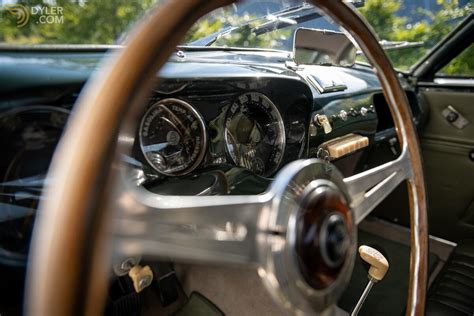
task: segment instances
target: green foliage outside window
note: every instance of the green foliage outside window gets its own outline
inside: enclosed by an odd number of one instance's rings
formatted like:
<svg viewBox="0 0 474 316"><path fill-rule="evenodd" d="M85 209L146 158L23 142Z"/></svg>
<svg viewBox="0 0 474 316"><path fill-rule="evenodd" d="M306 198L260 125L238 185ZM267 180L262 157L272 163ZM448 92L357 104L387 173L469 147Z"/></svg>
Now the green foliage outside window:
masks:
<svg viewBox="0 0 474 316"><path fill-rule="evenodd" d="M438 72L438 75L443 76L470 77L474 77L474 47L472 43L471 45L460 54L452 60Z"/></svg>
<svg viewBox="0 0 474 316"><path fill-rule="evenodd" d="M53 1L31 0L17 1L29 8L36 6L51 6L51 2L63 8L62 23L41 24L36 16L30 16L30 22L22 27L18 27L14 16L5 9L0 10L0 42L14 44L111 44L122 41L131 24L160 0L111 0L103 1L81 0L57 0ZM365 6L359 10L374 28L381 40L425 42L423 47L388 51L388 53L395 67L402 70L407 70L431 48L452 30L456 24L473 10L472 4L460 7L457 0L437 0L441 10L435 12L419 10L418 15L426 18L410 24L408 17L396 15L402 5L400 0L365 0ZM250 47L284 49L283 43L291 36L295 29L293 26L257 36L251 30L252 24L236 32L232 32L216 41L213 46ZM198 21L192 28L184 40L185 43L210 35L227 26L235 26L250 21L253 17L247 15L241 16L233 15L228 7L214 12ZM441 71L445 74L470 74L474 73L473 62L473 52L472 47Z"/></svg>
<svg viewBox="0 0 474 316"><path fill-rule="evenodd" d="M443 38L466 16L474 9L472 5L460 6L457 0L436 0L441 7L439 11L435 12L420 9L417 13L427 18L412 24L408 23L408 17L401 17L396 15L401 5L401 1L397 0L367 0L364 7L359 10L373 27L380 39L395 41L426 42L423 47L388 51L388 54L391 59L394 66L401 70L407 70ZM464 72L472 73L474 71L472 49L470 53L464 54L458 58L457 62L444 70L446 75Z"/></svg>
<svg viewBox="0 0 474 316"><path fill-rule="evenodd" d="M29 10L35 6L48 7L62 7L62 23L40 23L38 16L30 14L28 23L22 27L18 27L14 16L7 10L8 4L0 11L0 42L16 44L113 44L131 25L141 15L155 4L158 0L109 0L101 1L95 0L91 1L79 0L56 0L54 5L45 3L41 0L17 1Z"/></svg>

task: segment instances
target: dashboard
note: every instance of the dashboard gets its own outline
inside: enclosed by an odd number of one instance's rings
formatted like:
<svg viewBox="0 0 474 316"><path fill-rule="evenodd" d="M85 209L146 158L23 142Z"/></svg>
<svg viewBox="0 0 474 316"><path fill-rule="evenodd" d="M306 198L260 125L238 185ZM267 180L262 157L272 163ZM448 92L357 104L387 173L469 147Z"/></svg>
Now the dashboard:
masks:
<svg viewBox="0 0 474 316"><path fill-rule="evenodd" d="M242 194L259 194L265 190L275 174L286 164L295 160L315 157L330 160L346 177L367 166L367 156L374 152L378 157L383 147L396 137L377 78L369 67L359 66L348 68L319 66L303 71L287 67L288 54L277 52L239 52L209 51L205 52L187 52L187 61L173 57L157 76L159 81L139 110L136 126L131 137L131 152L121 159L128 167L130 181L154 193L183 195ZM25 265L37 204L42 200L42 191L52 179L46 178L48 168L67 121L74 112L74 104L84 84L94 70L103 54L87 54L49 53L43 58L13 52L7 61L0 60L0 75L7 84L0 87L0 126L2 153L0 164L0 215L0 264ZM335 156L327 148L339 139L347 140L348 135L365 144L356 150ZM416 122L421 122L424 114L416 99L410 97ZM321 90L318 78L329 82L340 81L336 89ZM18 73L14 60L24 63L25 72ZM40 72L47 81L32 76ZM390 159L396 154L389 151ZM407 87L407 94L414 96Z"/></svg>

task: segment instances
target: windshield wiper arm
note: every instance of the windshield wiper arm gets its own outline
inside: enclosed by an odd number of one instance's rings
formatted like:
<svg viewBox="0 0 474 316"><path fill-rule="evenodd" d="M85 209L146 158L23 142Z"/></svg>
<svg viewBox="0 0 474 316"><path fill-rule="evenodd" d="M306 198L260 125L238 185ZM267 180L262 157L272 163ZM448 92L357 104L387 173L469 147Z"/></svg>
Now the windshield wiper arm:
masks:
<svg viewBox="0 0 474 316"><path fill-rule="evenodd" d="M250 24L263 20L263 22L254 27L251 27L251 31L258 35L268 32L269 29L277 29L280 24L283 27L296 24L300 22L298 18L309 16L315 11L315 7L304 2L303 4L268 14L262 17L257 18L237 26L229 26L218 32L197 40L191 43L197 46L210 46L218 40L223 37L234 31L245 28L250 28ZM306 14L298 15L298 12L309 10L312 12ZM320 14L316 15L320 17Z"/></svg>
<svg viewBox="0 0 474 316"><path fill-rule="evenodd" d="M422 41L417 42L403 41L392 41L382 40L378 43L386 50L393 50L407 48L412 48L423 47L426 43Z"/></svg>
<svg viewBox="0 0 474 316"><path fill-rule="evenodd" d="M220 32L214 36L208 41L203 45L207 47L212 45L213 44L221 38L225 36L235 30L241 27L239 26L235 27L229 27Z"/></svg>
<svg viewBox="0 0 474 316"><path fill-rule="evenodd" d="M263 19L262 23L252 28L251 31L256 35L264 34L272 30L280 29L288 26L293 25L323 16L323 15L318 8L304 1L302 4L271 13L270 13L265 16L257 18L237 26L230 26L223 29L223 30L200 39L194 41L190 43L193 46L210 46L224 36L236 30L249 27L251 24ZM352 3L357 7L363 6L364 2L360 0L345 0L345 2ZM310 12L301 13L301 12L308 11Z"/></svg>
<svg viewBox="0 0 474 316"><path fill-rule="evenodd" d="M271 31L287 27L293 25L308 21L322 16L322 14L315 8L311 8L314 9L309 12L289 18L280 19L280 18L264 23L253 28L252 31L255 35L259 35L264 34ZM288 21L291 20L291 22Z"/></svg>

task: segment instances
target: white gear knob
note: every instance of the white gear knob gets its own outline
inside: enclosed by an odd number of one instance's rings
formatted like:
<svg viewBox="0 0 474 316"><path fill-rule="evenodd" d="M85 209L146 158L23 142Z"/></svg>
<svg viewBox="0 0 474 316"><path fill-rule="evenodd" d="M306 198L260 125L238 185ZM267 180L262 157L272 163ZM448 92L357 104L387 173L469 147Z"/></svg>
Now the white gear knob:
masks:
<svg viewBox="0 0 474 316"><path fill-rule="evenodd" d="M389 264L386 258L377 250L371 247L365 245L359 246L359 254L363 260L370 264L370 268L368 272L369 276L375 281L379 281L383 279L389 267Z"/></svg>
<svg viewBox="0 0 474 316"><path fill-rule="evenodd" d="M370 264L370 268L368 272L369 276L369 281L360 298L356 305L351 313L351 316L357 316L360 310L372 287L376 282L381 281L384 277L389 268L389 264L386 258L377 250L371 247L365 245L359 246L359 254L363 260Z"/></svg>

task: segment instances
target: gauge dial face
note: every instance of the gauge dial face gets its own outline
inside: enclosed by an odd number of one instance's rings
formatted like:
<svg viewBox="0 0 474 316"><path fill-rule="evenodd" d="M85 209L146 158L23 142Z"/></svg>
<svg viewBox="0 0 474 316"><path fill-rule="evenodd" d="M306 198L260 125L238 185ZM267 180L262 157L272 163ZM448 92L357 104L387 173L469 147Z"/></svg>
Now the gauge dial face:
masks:
<svg viewBox="0 0 474 316"><path fill-rule="evenodd" d="M172 176L187 174L196 168L201 162L204 157L207 144L205 125L199 113L188 103L178 99L164 99L152 105L145 114L141 122L140 129L140 144L143 155L150 165L157 171L165 175Z"/></svg>
<svg viewBox="0 0 474 316"><path fill-rule="evenodd" d="M0 259L10 261L14 263L26 260L37 207L42 198L43 186L47 183L46 176L49 167L56 147L60 139L70 112L65 109L54 106L33 105L18 108L0 113L0 148L2 148L2 155L0 161L0 200L3 217L0 223Z"/></svg>
<svg viewBox="0 0 474 316"><path fill-rule="evenodd" d="M235 164L248 169L259 175L268 176L274 173L279 166L282 160L285 144L285 132L283 122L280 113L274 104L264 95L260 93L253 92L241 95L230 107L227 112L225 127L225 136L227 152Z"/></svg>

